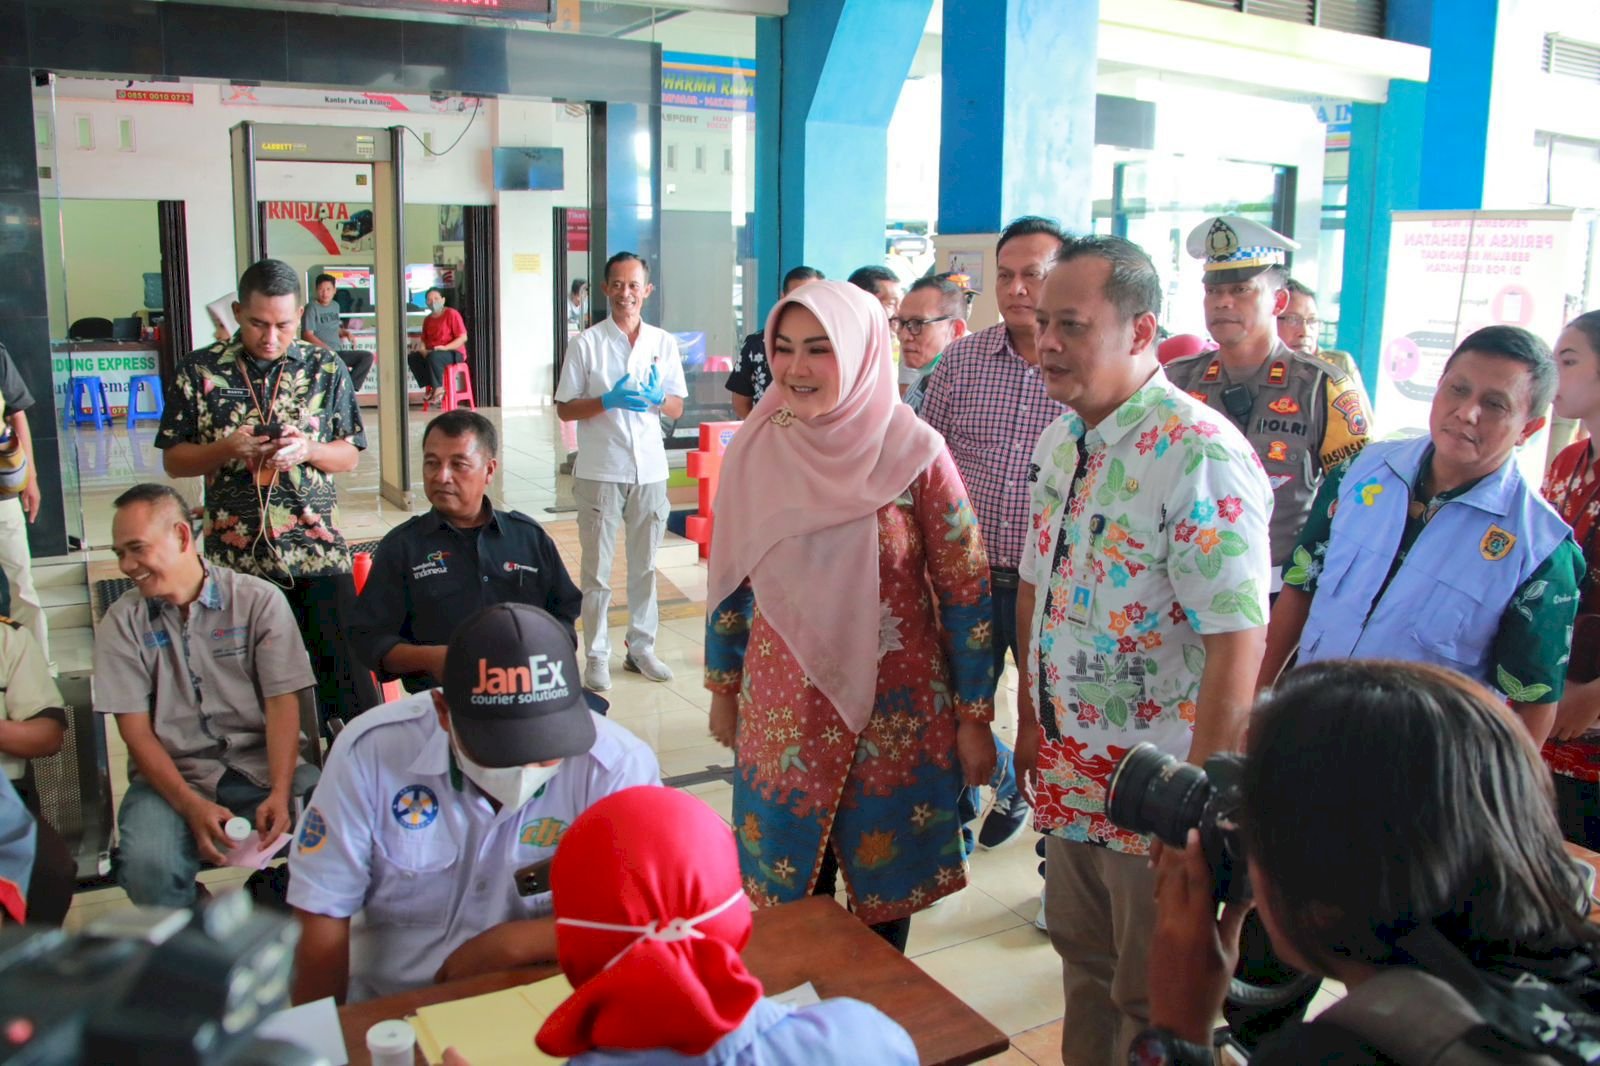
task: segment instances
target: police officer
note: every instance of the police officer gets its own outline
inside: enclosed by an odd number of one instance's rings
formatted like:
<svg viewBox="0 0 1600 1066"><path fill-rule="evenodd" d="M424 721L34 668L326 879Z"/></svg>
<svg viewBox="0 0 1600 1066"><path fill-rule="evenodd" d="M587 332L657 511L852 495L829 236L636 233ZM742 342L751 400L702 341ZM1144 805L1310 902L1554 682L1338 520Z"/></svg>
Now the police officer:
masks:
<svg viewBox="0 0 1600 1066"><path fill-rule="evenodd" d="M1368 440L1370 419L1367 398L1357 370L1348 356L1333 352L1308 354L1290 349L1279 339L1276 320L1290 302L1283 253L1299 248L1295 242L1256 222L1230 215L1203 220L1187 237L1188 253L1204 261L1205 312L1208 329L1219 348L1168 363L1165 371L1172 382L1230 418L1243 431L1260 456L1274 490L1274 509L1270 529L1274 593L1281 585L1281 578L1325 471L1360 451Z"/></svg>
<svg viewBox="0 0 1600 1066"><path fill-rule="evenodd" d="M331 995L343 1003L387 995L445 980L555 960L555 939L548 880L549 862L566 827L596 800L631 786L659 784L659 766L651 749L625 729L591 713L579 684L576 650L566 627L545 612L519 603L484 607L461 624L448 646L442 688L408 696L363 714L342 732L302 820L290 855L290 898L301 924L293 999L300 1003Z"/></svg>
<svg viewBox="0 0 1600 1066"><path fill-rule="evenodd" d="M498 435L492 423L474 410L456 409L433 418L423 432L423 482L432 509L391 530L377 546L372 568L355 608L351 639L357 653L386 680L399 677L410 692L433 686L443 678L446 645L457 624L481 607L506 601L536 606L556 617L576 640L574 625L581 608L581 593L572 582L552 539L533 519L517 511L498 511L486 497L486 487L497 468Z"/></svg>

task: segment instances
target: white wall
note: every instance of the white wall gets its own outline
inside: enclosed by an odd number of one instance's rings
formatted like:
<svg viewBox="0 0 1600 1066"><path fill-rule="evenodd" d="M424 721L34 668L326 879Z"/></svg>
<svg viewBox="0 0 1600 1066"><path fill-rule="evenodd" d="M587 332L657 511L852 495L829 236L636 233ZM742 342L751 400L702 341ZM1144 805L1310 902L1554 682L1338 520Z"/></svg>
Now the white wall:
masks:
<svg viewBox="0 0 1600 1066"><path fill-rule="evenodd" d="M62 269L62 224L64 220L67 286L66 300L50 300L50 336L65 337L70 322L86 317L123 318L144 307L144 272L160 273L159 221L154 201L98 200L68 200L60 203L46 202L41 205L47 278L58 278Z"/></svg>
<svg viewBox="0 0 1600 1066"><path fill-rule="evenodd" d="M186 201L194 336L199 342L212 334L203 306L236 286L229 129L241 121L326 125L375 126L385 118L370 111L222 105L219 85L187 82L183 87L194 92L194 106L131 103L72 98L76 79L64 78L57 83L57 131L70 131L78 115L88 115L95 128L94 150L75 150L72 138L58 138L56 181L41 184L41 195L77 199L182 200ZM406 138L404 198L413 203L487 204L493 202L491 151L498 107L496 101L485 101L482 111L455 150L442 157L427 157L414 138ZM272 199L358 200L348 167L282 164L293 169L269 180ZM431 131L436 151L445 148L467 127L467 116L436 114L403 114L390 124L406 124L421 134ZM118 120L125 117L134 120L136 148L131 151L118 151Z"/></svg>
<svg viewBox="0 0 1600 1066"><path fill-rule="evenodd" d="M588 121L581 109L545 102L502 100L497 111L494 133L497 144L505 146L558 146L564 150L565 188L560 191L502 191L494 193L498 217L500 256L500 287L501 405L506 408L540 405L550 402L554 355L553 284L556 246L552 214L557 207L588 207ZM518 269L518 256L538 256L537 270ZM523 259L525 269L532 261Z"/></svg>
<svg viewBox="0 0 1600 1066"><path fill-rule="evenodd" d="M1485 152L1484 208L1507 209L1544 203L1545 151L1535 145L1536 133L1540 131L1600 143L1600 83L1544 73L1541 68L1543 38L1550 32L1600 45L1600 6L1568 0L1500 0L1488 134ZM1600 207L1600 188L1593 188L1587 203L1568 206Z"/></svg>

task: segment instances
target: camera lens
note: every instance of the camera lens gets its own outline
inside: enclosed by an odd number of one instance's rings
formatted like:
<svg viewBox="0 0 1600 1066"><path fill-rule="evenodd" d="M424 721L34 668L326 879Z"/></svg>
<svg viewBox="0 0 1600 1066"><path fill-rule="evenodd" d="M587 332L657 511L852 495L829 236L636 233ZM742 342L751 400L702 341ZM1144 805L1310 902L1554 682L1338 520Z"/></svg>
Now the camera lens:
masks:
<svg viewBox="0 0 1600 1066"><path fill-rule="evenodd" d="M1170 845L1181 847L1185 844L1188 830L1199 826L1212 788L1204 770L1163 753L1147 741L1137 745L1125 755L1114 771L1107 793L1107 816L1112 823L1129 831L1155 835Z"/></svg>

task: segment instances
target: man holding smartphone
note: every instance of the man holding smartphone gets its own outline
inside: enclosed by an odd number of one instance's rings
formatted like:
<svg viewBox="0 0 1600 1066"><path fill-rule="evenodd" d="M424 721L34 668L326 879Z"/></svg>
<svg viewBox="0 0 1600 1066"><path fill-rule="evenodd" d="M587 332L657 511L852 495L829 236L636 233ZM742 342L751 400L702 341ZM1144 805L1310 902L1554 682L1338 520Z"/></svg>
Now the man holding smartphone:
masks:
<svg viewBox="0 0 1600 1066"><path fill-rule="evenodd" d="M341 621L342 608L355 599L349 548L336 524L337 499L333 475L354 471L367 441L349 372L337 356L300 340L304 295L295 269L269 258L252 265L241 277L233 313L240 327L230 340L215 342L180 361L167 391L165 410L155 442L168 477L205 477L203 547L206 557L230 569L266 579L282 588L295 614L317 678L319 715L347 720L377 701L369 672L355 667Z"/></svg>
<svg viewBox="0 0 1600 1066"><path fill-rule="evenodd" d="M576 650L566 625L538 607L506 603L480 609L459 626L447 646L442 685L376 708L346 729L331 753L291 850L289 899L301 923L293 998L299 1004L331 995L343 1003L389 995L446 980L555 960L556 948L547 867L566 828L594 801L628 787L660 784L655 753L630 732L593 712L580 686Z"/></svg>

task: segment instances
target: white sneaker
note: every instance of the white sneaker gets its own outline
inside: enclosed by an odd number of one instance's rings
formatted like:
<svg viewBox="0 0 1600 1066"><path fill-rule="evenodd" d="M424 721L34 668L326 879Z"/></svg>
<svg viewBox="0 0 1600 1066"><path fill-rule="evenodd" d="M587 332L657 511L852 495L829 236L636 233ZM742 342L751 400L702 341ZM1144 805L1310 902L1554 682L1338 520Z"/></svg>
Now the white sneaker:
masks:
<svg viewBox="0 0 1600 1066"><path fill-rule="evenodd" d="M637 651L628 651L623 665L626 670L640 674L647 679L659 682L671 680L674 674L652 651L641 650Z"/></svg>
<svg viewBox="0 0 1600 1066"><path fill-rule="evenodd" d="M583 676L583 687L596 692L608 691L612 686L608 660L602 658L588 658Z"/></svg>
<svg viewBox="0 0 1600 1066"><path fill-rule="evenodd" d="M1045 893L1043 888L1041 888L1039 903L1039 909L1033 923L1036 928L1043 932L1048 932L1045 901Z"/></svg>

